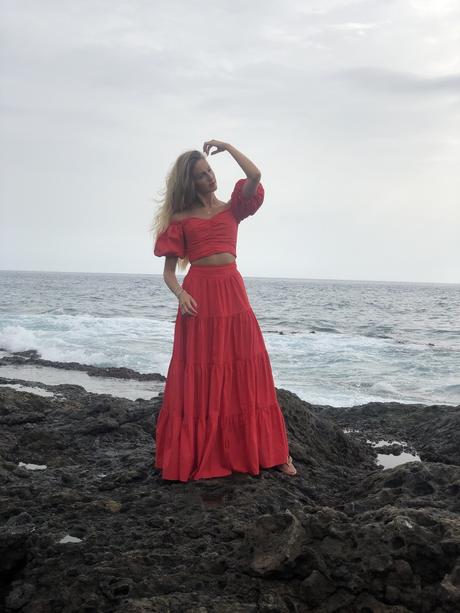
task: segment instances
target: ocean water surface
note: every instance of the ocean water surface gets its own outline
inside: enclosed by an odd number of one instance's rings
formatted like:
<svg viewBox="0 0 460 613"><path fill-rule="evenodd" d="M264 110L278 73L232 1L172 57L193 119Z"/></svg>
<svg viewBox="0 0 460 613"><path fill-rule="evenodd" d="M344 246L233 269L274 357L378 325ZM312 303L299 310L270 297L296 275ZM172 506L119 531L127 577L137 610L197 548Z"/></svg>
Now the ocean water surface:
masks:
<svg viewBox="0 0 460 613"><path fill-rule="evenodd" d="M371 401L392 401L428 404L460 404L460 284L450 284L262 278L248 277L241 270L253 309L261 327L271 359L275 385L292 391L308 402L336 406L352 406ZM161 275L0 271L0 348L7 352L36 349L44 359L75 362L100 366L126 366L142 373L157 372L166 375L171 354L177 300L164 283ZM152 396L157 393L156 386L152 385Z"/></svg>

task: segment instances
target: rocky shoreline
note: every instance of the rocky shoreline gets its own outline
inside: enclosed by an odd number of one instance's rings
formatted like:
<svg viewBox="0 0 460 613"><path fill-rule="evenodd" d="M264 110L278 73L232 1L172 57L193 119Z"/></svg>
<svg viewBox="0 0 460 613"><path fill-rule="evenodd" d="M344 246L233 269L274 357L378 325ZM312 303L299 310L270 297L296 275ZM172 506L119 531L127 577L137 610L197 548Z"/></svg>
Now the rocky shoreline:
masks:
<svg viewBox="0 0 460 613"><path fill-rule="evenodd" d="M42 396L8 387L15 384L31 385L28 380L0 378L0 610L7 613L98 612L276 613L307 612L458 612L460 605L460 407L372 403L349 409L310 405L287 390L277 390L298 475L292 478L272 468L255 476L237 473L229 477L187 482L163 481L153 465L155 424L162 397L134 400L87 392L82 386L36 384L54 395ZM390 440L378 453L412 450L422 459L384 470L377 463L377 449L366 441ZM104 376L136 377L135 372L112 374L104 369Z"/></svg>

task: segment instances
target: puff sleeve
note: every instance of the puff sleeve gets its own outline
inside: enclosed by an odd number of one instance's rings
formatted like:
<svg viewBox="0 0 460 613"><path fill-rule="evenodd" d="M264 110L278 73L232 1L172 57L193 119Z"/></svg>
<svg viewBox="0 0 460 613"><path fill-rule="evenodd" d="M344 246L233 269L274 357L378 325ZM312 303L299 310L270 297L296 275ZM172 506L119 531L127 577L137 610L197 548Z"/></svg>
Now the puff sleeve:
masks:
<svg viewBox="0 0 460 613"><path fill-rule="evenodd" d="M264 189L261 183L258 184L256 192L252 197L246 198L244 197L242 192L246 179L239 179L236 183L231 196L231 208L235 217L238 222L247 217L254 214L260 207L264 199Z"/></svg>
<svg viewBox="0 0 460 613"><path fill-rule="evenodd" d="M186 250L185 239L183 231L183 225L179 222L171 222L167 228L161 233L157 237L154 247L154 255L159 257L163 256L184 258L186 254Z"/></svg>

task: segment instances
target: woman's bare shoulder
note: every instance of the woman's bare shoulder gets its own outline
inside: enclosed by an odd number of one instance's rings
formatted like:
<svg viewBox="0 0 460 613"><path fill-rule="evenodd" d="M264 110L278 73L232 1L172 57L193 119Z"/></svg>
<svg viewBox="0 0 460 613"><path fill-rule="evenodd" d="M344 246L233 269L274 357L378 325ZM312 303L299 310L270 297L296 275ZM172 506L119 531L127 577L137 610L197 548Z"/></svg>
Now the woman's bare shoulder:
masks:
<svg viewBox="0 0 460 613"><path fill-rule="evenodd" d="M203 207L194 207L183 211L172 214L171 221L179 222L189 218L198 217L207 218L203 213ZM226 209L224 208L230 208L230 201L227 202L219 201L220 207L216 207L221 211Z"/></svg>
<svg viewBox="0 0 460 613"><path fill-rule="evenodd" d="M181 221L186 217L186 213L182 212L177 212L179 213L174 213L171 218L171 222L177 222Z"/></svg>

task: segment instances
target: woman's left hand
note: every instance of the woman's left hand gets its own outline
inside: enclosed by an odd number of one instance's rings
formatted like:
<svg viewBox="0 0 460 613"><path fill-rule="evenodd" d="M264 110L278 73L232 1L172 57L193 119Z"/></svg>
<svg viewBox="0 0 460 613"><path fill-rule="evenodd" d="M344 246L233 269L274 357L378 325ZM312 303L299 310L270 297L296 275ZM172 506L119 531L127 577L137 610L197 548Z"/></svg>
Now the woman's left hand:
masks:
<svg viewBox="0 0 460 613"><path fill-rule="evenodd" d="M221 152L226 150L228 146L228 143L216 140L209 140L211 141L206 141L203 146L203 152L207 155L209 155L210 150L212 147L216 147L216 150L211 152L211 155Z"/></svg>

